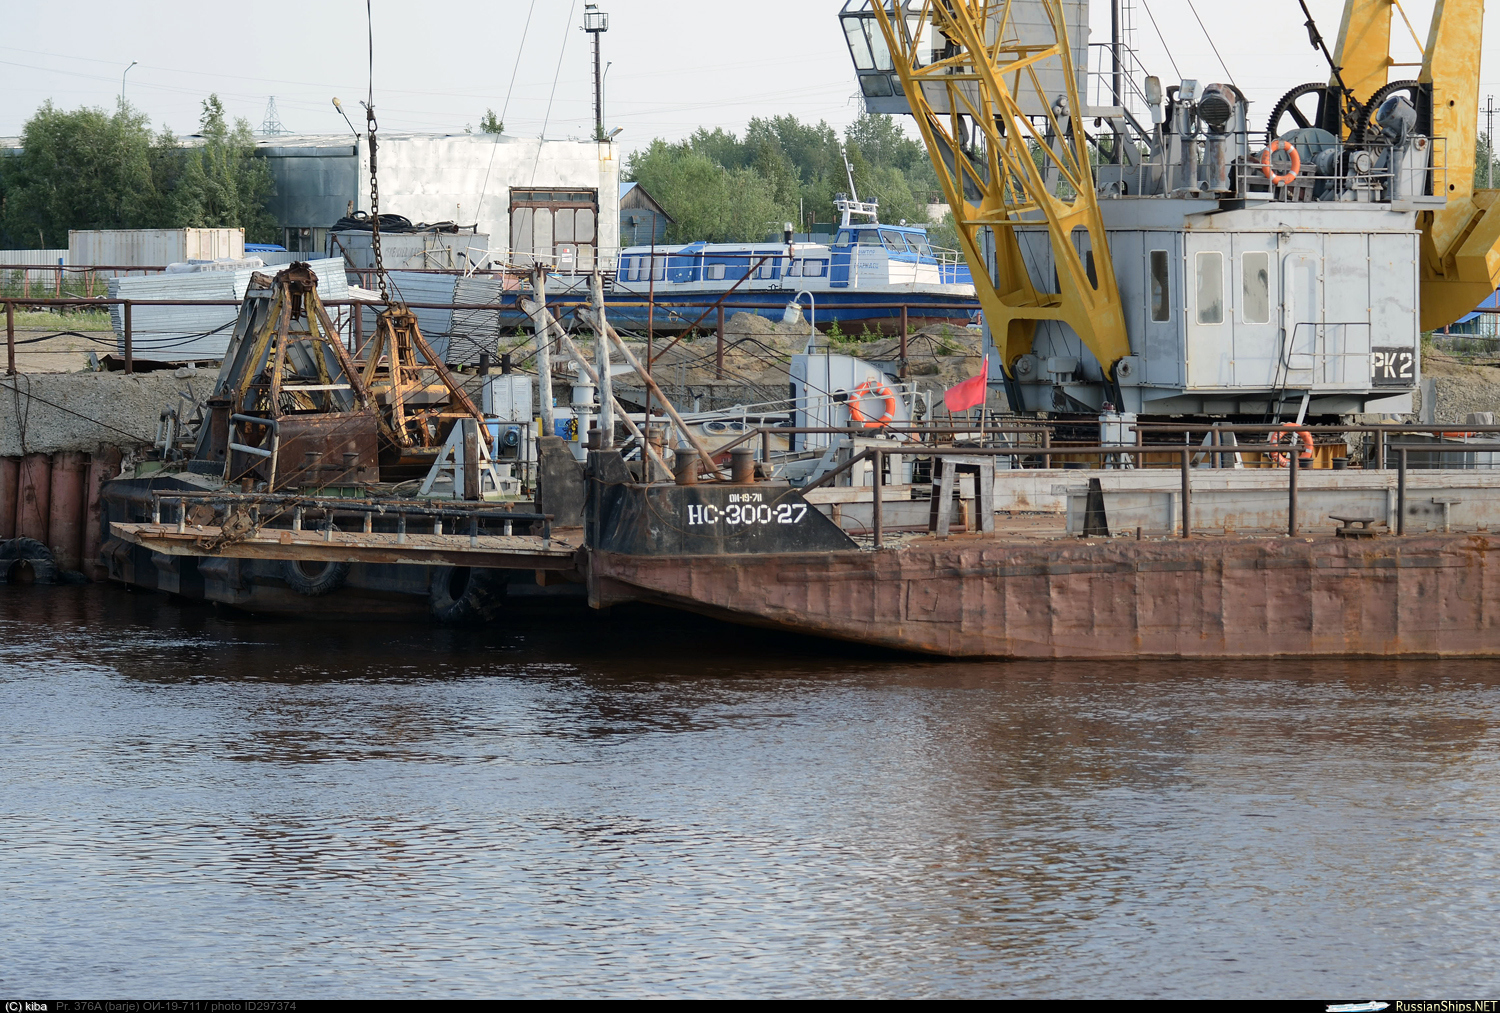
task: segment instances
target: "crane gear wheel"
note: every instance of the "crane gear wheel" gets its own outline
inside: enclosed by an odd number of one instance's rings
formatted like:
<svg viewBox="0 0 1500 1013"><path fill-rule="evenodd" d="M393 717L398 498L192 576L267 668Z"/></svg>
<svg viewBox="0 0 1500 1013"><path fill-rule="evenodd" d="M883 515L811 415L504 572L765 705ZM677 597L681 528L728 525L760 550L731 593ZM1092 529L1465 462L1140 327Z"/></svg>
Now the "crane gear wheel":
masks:
<svg viewBox="0 0 1500 1013"><path fill-rule="evenodd" d="M1309 82L1292 88L1279 99L1273 108L1267 122L1267 145L1292 127L1283 128L1282 119L1288 116L1296 128L1320 127L1338 136L1342 130L1340 120L1346 116L1342 95L1325 82ZM1299 107L1298 102L1312 95L1317 96L1316 105L1310 116L1304 107Z"/></svg>
<svg viewBox="0 0 1500 1013"><path fill-rule="evenodd" d="M1375 115L1385 100L1394 94L1406 92L1413 105L1420 113L1424 105L1419 101L1422 85L1416 80L1403 80L1389 83L1376 90L1356 115L1356 123L1351 131L1350 140L1355 143L1364 143L1380 139L1381 130L1375 122ZM1430 132L1430 128L1424 128L1419 116L1417 132L1425 134Z"/></svg>

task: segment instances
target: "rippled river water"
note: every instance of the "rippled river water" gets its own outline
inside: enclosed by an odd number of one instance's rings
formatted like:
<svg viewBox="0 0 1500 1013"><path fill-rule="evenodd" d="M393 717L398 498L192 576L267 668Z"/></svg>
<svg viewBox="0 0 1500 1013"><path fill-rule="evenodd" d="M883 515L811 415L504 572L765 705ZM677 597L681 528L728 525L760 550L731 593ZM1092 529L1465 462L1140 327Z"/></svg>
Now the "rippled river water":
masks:
<svg viewBox="0 0 1500 1013"><path fill-rule="evenodd" d="M1500 763L1500 665L1471 663L943 664L764 638L750 631L638 614L474 632L248 619L109 587L0 589L0 991L43 998L96 996L805 995L1367 996L1476 994L1500 982Z"/></svg>

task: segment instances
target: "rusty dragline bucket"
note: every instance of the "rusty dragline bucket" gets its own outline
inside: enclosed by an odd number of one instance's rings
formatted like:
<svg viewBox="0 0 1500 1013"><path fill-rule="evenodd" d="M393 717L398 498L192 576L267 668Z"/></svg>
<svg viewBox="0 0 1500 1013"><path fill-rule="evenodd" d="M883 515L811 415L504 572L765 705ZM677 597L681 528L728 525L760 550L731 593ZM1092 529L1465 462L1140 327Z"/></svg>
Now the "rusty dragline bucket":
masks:
<svg viewBox="0 0 1500 1013"><path fill-rule="evenodd" d="M378 444L381 422L376 405L316 291L317 277L306 263L298 262L273 278L258 273L252 277L216 383L194 455L200 461L221 462L225 480L268 490L379 482Z"/></svg>

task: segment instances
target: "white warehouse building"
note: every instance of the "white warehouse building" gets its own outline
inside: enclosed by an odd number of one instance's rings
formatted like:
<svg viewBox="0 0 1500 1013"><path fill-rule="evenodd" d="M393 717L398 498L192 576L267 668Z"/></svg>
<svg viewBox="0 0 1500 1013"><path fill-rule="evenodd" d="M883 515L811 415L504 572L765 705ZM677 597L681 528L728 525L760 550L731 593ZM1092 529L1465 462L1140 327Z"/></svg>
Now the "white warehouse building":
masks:
<svg viewBox="0 0 1500 1013"><path fill-rule="evenodd" d="M381 213L402 215L415 222L453 222L487 236L491 262L525 264L538 260L578 270L589 270L596 261L612 268L618 256L620 149L615 143L589 140L548 140L484 134L390 133L377 134ZM257 141L271 167L277 190L270 204L288 251L326 254L329 227L352 211L370 211L369 151L367 138L345 134L267 136Z"/></svg>

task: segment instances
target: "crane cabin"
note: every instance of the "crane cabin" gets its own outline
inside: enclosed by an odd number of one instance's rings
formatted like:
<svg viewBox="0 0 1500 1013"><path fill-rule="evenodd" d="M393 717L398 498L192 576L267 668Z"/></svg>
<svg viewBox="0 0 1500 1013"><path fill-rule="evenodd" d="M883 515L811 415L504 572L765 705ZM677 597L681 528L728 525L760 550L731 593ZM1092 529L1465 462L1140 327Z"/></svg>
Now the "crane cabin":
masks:
<svg viewBox="0 0 1500 1013"><path fill-rule="evenodd" d="M955 217L982 306L991 383L1016 411L1089 415L1116 410L1150 416L1325 417L1409 411L1420 376L1420 333L1444 312L1463 313L1495 286L1486 265L1462 277L1423 267L1423 242L1441 242L1444 214L1470 191L1472 164L1454 153L1462 146L1462 100L1434 109L1431 67L1415 81L1386 80L1390 3L1349 0L1327 83L1295 84L1263 119L1233 84L1206 78L1167 83L1145 72L1123 34L1090 46L1088 0L1012 0L1008 3L848 0L839 15L867 109L914 116ZM1454 44L1439 5L1425 57L1429 66ZM1379 39L1378 60L1354 49ZM1428 298L1442 306L1424 315Z"/></svg>

